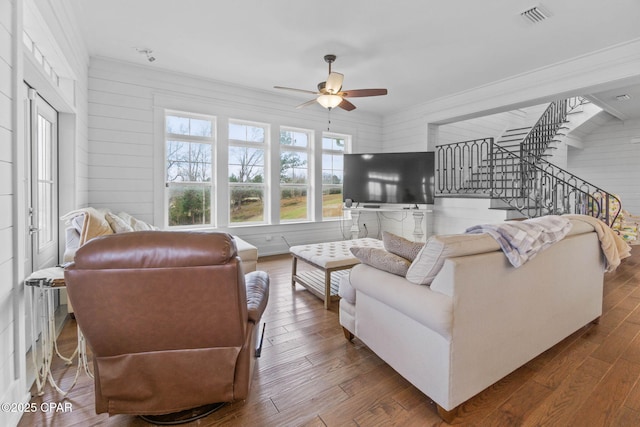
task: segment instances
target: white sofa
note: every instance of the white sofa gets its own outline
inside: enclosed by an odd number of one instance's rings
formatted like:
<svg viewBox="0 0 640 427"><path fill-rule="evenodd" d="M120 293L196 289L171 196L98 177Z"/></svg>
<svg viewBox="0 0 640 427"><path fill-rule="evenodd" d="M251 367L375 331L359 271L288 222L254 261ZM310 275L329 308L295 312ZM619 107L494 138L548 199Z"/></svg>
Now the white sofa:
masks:
<svg viewBox="0 0 640 427"><path fill-rule="evenodd" d="M517 269L512 267L494 239L485 234L486 240L482 245L474 244L474 254L447 258L430 286L411 283L406 278L386 272L365 264L358 264L341 283L340 322L348 339L358 338L399 373L434 401L442 418L449 422L454 418L458 406L590 322L598 320L602 310L604 262L597 234L592 226L578 221L572 221L572 228L566 237Z"/></svg>

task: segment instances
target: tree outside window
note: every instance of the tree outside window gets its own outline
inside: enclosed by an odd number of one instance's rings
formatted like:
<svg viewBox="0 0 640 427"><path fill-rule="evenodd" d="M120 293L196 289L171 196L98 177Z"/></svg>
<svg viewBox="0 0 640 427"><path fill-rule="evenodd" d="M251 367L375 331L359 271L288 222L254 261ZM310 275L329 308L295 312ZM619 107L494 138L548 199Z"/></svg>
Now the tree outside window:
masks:
<svg viewBox="0 0 640 427"><path fill-rule="evenodd" d="M342 214L343 200L342 196L343 174L343 158L347 145L348 135L328 134L324 133L322 143L322 211L323 219L341 218Z"/></svg>
<svg viewBox="0 0 640 427"><path fill-rule="evenodd" d="M229 121L229 155L230 223L265 223L265 137L267 129L267 125Z"/></svg>
<svg viewBox="0 0 640 427"><path fill-rule="evenodd" d="M183 226L213 226L212 215L212 200L213 182L212 178L213 160L213 118L177 112L167 112L165 116L165 145L167 204L168 227Z"/></svg>
<svg viewBox="0 0 640 427"><path fill-rule="evenodd" d="M309 192L309 164L311 131L307 131L288 129L282 129L280 135L280 219L284 221L309 219L309 201L308 196Z"/></svg>

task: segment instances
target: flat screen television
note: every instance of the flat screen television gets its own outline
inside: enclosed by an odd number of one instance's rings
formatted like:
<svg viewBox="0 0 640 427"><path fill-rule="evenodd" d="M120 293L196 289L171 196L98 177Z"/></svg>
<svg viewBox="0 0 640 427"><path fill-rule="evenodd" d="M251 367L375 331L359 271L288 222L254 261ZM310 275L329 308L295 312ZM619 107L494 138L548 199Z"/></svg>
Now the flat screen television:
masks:
<svg viewBox="0 0 640 427"><path fill-rule="evenodd" d="M434 167L435 157L434 152L404 152L402 153L380 153L344 154L344 169L343 198L345 202L349 201L358 204L434 204L435 172Z"/></svg>

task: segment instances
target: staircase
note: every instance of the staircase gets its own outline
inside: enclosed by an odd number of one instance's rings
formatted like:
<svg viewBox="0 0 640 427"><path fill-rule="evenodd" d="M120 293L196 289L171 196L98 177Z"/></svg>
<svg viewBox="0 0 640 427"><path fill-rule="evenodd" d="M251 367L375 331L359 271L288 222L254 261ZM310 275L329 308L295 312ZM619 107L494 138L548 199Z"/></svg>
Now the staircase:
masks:
<svg viewBox="0 0 640 427"><path fill-rule="evenodd" d="M621 209L620 201L615 196L559 167L547 160L563 137L571 130L568 119L569 115L578 113L589 102L582 98L570 98L551 103L533 126L506 130L495 142L493 137L436 146L437 163L436 168L438 197L475 197L492 199L492 208L513 210L529 218L552 214L576 213L597 217L609 225L613 224Z"/></svg>

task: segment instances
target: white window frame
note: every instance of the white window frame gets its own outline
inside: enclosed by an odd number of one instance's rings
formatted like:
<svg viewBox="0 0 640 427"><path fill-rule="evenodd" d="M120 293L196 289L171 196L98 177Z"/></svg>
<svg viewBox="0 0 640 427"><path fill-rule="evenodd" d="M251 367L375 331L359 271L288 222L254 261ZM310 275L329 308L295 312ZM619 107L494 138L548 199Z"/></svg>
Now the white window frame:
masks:
<svg viewBox="0 0 640 427"><path fill-rule="evenodd" d="M307 182L302 184L286 183L282 182L278 172L279 180L279 198L278 202L281 203L282 189L288 187L293 188L306 189L307 195L307 204L306 209L308 215L304 218L300 218L287 220L283 220L281 210L279 220L281 223L304 222L312 220L313 216L314 197L313 186L314 145L314 141L315 131L308 129L285 126L280 127L278 144L279 146L279 171L281 167L282 152L285 151L305 153L307 157ZM280 141L283 132L289 132L306 134L308 142L307 147L300 147L292 145L283 145Z"/></svg>
<svg viewBox="0 0 640 427"><path fill-rule="evenodd" d="M164 200L163 206L164 228L173 230L216 227L216 176L217 169L216 146L216 137L217 133L216 129L217 121L215 116L214 116L170 109L164 109L163 119L163 130L164 136L163 145L163 164ZM211 162L210 201L210 222L201 224L175 225L169 225L169 206L170 190L172 183L167 180L167 164L168 160L167 145L169 140L174 141L204 143L210 144L211 148ZM207 120L211 122L211 136L209 137L169 133L167 130L167 116L175 116L200 120ZM203 187L208 183L204 182L187 182L181 181L176 183Z"/></svg>
<svg viewBox="0 0 640 427"><path fill-rule="evenodd" d="M264 129L264 140L262 143L243 140L232 139L230 134L228 138L228 153L234 147L253 148L260 149L264 151L263 176L263 183L236 183L229 181L230 170L228 165L231 161L230 154L227 160L227 175L228 197L227 199L228 223L229 228L256 225L264 225L270 223L270 191L269 181L270 171L269 167L270 137L271 125L268 123L229 118L227 125L228 129L232 124L259 127ZM263 221L232 222L231 198L234 187L255 187L261 185L263 188Z"/></svg>
<svg viewBox="0 0 640 427"><path fill-rule="evenodd" d="M325 217L323 213L323 196L325 188L340 188L342 193L344 183L340 184L325 184L322 175L325 169L322 161L325 155L340 155L349 154L351 151L352 139L352 135L332 132L322 132L322 140L320 144L318 144L320 150L318 150L321 157L320 164L321 165L320 178L320 210L322 221L342 220L343 219L342 215L333 217ZM344 150L324 149L324 138L337 139L344 139ZM343 180L344 178L344 162L343 164Z"/></svg>

